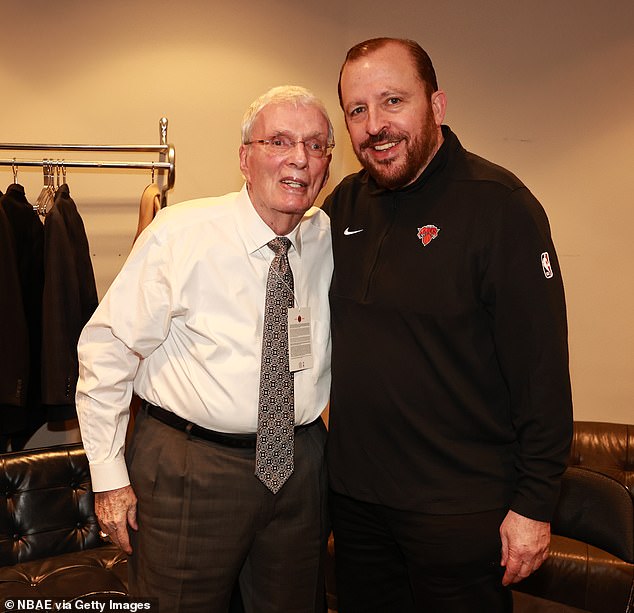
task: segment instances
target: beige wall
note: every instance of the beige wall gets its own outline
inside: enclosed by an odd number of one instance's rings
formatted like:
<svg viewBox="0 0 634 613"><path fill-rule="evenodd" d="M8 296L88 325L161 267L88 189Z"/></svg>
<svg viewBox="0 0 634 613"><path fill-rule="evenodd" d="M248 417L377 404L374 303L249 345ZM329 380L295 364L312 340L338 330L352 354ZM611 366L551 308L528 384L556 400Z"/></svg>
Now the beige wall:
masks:
<svg viewBox="0 0 634 613"><path fill-rule="evenodd" d="M634 77L634 3L630 0L534 0L523 3L504 0L428 2L417 0L328 0L306 4L281 0L243 2L118 0L108 2L31 0L23 2L1 2L0 65L0 142L158 143L158 118L169 117L168 138L177 148L177 182L169 202L240 189L241 179L237 162L240 117L250 100L269 87L289 81L306 85L323 97L333 117L338 139L329 187L357 167L349 148L336 97L337 70L349 45L377 34L414 37L430 52L449 100L447 121L468 148L511 169L534 191L548 212L564 270L569 309L571 358L576 419L634 422L634 390L634 270L630 236L634 222ZM128 253L136 225L138 199L150 176L148 172L70 171L69 184L86 222L101 295ZM18 178L34 201L42 185L38 170L22 169ZM11 181L10 168L0 168L0 190Z"/></svg>

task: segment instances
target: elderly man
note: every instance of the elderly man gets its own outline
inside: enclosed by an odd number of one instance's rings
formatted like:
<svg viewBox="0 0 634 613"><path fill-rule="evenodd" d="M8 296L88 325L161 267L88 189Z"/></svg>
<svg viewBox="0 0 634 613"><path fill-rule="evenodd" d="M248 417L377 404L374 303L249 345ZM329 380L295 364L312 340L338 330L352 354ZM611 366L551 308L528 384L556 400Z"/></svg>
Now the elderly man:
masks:
<svg viewBox="0 0 634 613"><path fill-rule="evenodd" d="M130 555L130 590L133 595L159 597L161 612L227 611L233 586L238 578L247 612L307 613L324 604L319 569L325 538L324 424L319 417L328 400L330 356L328 290L333 270L328 216L312 206L327 177L333 142L332 126L323 104L304 88L287 86L273 89L257 99L245 113L239 158L246 185L239 193L190 201L164 209L138 239L127 261L85 329L79 343L80 371L77 400L82 436L91 467L97 516L104 533ZM129 450L123 450L132 391L144 399Z"/></svg>
<svg viewBox="0 0 634 613"><path fill-rule="evenodd" d="M552 517L572 431L566 316L562 281L546 215L530 191L512 173L464 150L455 134L443 123L447 101L428 56L416 42L383 38L363 42L349 50L340 75L340 99L352 145L364 170L343 180L323 206L331 217L335 270L331 292L333 359L328 456L341 613L377 611L464 613L509 611L512 605L507 586L531 574L547 556Z"/></svg>

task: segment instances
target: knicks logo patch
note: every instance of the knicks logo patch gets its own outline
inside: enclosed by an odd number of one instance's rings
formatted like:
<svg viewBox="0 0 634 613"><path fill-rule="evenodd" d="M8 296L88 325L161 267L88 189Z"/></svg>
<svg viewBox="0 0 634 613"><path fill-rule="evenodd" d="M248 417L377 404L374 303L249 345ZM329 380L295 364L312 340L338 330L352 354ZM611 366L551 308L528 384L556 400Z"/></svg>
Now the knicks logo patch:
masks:
<svg viewBox="0 0 634 613"><path fill-rule="evenodd" d="M434 225L427 225L417 229L419 230L417 236L422 242L423 246L426 246L439 235L440 229Z"/></svg>

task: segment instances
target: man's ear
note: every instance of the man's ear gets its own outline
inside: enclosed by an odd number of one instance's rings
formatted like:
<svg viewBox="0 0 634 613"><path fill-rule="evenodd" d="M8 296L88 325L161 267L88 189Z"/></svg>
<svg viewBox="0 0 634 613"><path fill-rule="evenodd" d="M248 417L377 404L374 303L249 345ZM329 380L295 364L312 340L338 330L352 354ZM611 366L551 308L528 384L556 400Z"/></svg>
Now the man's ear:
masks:
<svg viewBox="0 0 634 613"><path fill-rule="evenodd" d="M438 90L432 94L431 99L431 106L435 121L436 125L439 126L443 123L445 117L447 102L445 93L441 90Z"/></svg>
<svg viewBox="0 0 634 613"><path fill-rule="evenodd" d="M246 145L242 144L239 149L239 158L241 172L248 184L249 179L248 158L248 149Z"/></svg>
<svg viewBox="0 0 634 613"><path fill-rule="evenodd" d="M332 158L332 154L328 154L328 165L325 173L324 178L320 187L320 191L324 188L328 181L330 174L330 165Z"/></svg>

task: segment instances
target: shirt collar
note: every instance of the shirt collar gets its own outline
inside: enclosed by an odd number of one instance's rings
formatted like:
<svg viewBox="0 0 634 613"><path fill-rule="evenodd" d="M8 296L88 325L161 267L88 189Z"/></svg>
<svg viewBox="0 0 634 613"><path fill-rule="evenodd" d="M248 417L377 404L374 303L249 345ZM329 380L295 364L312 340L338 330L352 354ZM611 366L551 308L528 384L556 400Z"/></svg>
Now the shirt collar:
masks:
<svg viewBox="0 0 634 613"><path fill-rule="evenodd" d="M261 250L270 241L277 236L268 225L264 222L255 209L251 201L245 183L240 192L237 201L237 217L239 229L243 235L247 252L253 254ZM300 229L303 221L300 222L286 237L291 241L292 246L301 258L301 234Z"/></svg>

